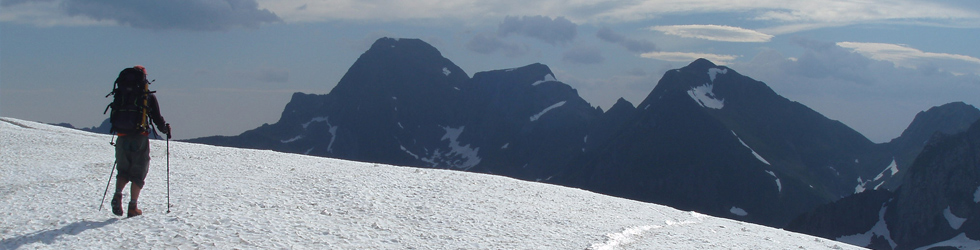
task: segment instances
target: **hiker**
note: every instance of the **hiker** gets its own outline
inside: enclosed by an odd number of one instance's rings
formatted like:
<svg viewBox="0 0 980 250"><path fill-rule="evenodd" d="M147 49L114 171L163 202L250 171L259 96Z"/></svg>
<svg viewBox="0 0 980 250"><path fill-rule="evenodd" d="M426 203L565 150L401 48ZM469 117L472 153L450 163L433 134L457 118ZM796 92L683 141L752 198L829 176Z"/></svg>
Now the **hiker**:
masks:
<svg viewBox="0 0 980 250"><path fill-rule="evenodd" d="M124 69L116 81L118 87L113 90L114 100L110 105L113 109L110 119L113 125L113 131L118 137L115 147L115 153L118 173L116 177L116 188L111 204L113 213L118 216L122 216L122 192L128 183L132 183L130 190L130 201L128 206L127 217L139 216L143 213L138 207L138 199L146 177L150 160L149 135L152 129L149 121L153 122L158 130L171 138L171 127L165 121L160 112L158 101L154 94L148 90L145 67L138 65L131 68Z"/></svg>

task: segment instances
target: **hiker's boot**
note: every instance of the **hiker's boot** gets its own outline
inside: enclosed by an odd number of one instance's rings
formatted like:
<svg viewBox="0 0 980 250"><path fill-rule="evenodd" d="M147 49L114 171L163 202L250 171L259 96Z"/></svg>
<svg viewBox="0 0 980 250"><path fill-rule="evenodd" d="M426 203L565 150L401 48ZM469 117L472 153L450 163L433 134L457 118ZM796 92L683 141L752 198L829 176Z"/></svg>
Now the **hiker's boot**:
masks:
<svg viewBox="0 0 980 250"><path fill-rule="evenodd" d="M132 217L137 216L142 214L142 212L141 210L137 208L137 203L135 202L130 202L128 208L127 218L128 217Z"/></svg>
<svg viewBox="0 0 980 250"><path fill-rule="evenodd" d="M118 216L122 216L123 214L122 205L121 207L122 194L120 193L115 193L111 201L111 206L113 214L117 215Z"/></svg>

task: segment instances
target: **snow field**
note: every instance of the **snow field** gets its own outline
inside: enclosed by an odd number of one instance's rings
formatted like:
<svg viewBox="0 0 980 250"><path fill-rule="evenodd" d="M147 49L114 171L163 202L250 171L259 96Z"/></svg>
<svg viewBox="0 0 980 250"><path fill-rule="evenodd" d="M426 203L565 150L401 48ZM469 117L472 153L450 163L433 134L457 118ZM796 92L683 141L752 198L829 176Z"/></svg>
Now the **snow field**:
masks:
<svg viewBox="0 0 980 250"><path fill-rule="evenodd" d="M108 136L2 117L0 121L0 249L158 249L237 248L256 249L279 248L308 249L745 249L858 249L842 243L766 227L676 210L668 207L595 194L587 191L496 176L455 171L389 166L266 151L237 149L170 141L171 214L167 212L166 142L151 139L151 168L139 203L145 215L127 219L112 215L107 200L102 211L97 211L114 159Z"/></svg>

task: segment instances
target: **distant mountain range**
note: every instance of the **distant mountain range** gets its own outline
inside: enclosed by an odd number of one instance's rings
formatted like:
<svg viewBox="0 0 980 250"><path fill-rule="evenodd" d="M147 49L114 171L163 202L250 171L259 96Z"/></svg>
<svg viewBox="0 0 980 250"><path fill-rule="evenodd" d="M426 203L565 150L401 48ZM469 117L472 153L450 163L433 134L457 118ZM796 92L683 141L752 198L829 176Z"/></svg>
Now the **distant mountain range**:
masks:
<svg viewBox="0 0 980 250"><path fill-rule="evenodd" d="M786 229L878 249L929 249L945 247L951 249L972 249L964 246L980 247L980 222L980 154L980 122L976 122L966 131L951 135L937 133L925 145L906 172L900 186L895 191L876 190L854 195L820 207L794 220Z"/></svg>
<svg viewBox="0 0 980 250"><path fill-rule="evenodd" d="M417 39L381 38L357 60L331 92L324 95L295 93L278 121L234 136L215 136L192 139L187 141L224 146L264 149L369 162L481 172L576 187L612 195L673 206L677 208L783 228L799 215L853 194L869 196L898 189L910 171L914 159L935 133L958 134L980 118L980 110L963 103L951 103L920 113L901 136L887 143L876 144L841 122L832 120L801 104L780 96L764 83L742 75L731 69L700 58L683 68L668 71L644 101L636 106L622 98L606 112L594 107L579 96L576 90L561 82L547 66L541 64L477 73L471 77L429 44Z"/></svg>

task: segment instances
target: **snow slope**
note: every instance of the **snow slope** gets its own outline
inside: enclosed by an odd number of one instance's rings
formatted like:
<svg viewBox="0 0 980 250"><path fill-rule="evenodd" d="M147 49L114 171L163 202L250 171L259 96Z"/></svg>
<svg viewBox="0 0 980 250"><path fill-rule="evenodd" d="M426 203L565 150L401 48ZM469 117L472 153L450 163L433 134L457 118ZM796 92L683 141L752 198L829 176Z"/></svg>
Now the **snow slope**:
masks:
<svg viewBox="0 0 980 250"><path fill-rule="evenodd" d="M151 169L140 202L145 215L128 219L112 215L108 207L97 211L114 159L108 136L9 118L0 119L0 249L106 249L214 248L385 249L783 249L857 249L847 244L771 228L672 209L668 207L606 196L576 189L467 172L380 165L273 152L170 142L170 185L171 213L167 213L167 189L166 142L153 139Z"/></svg>

